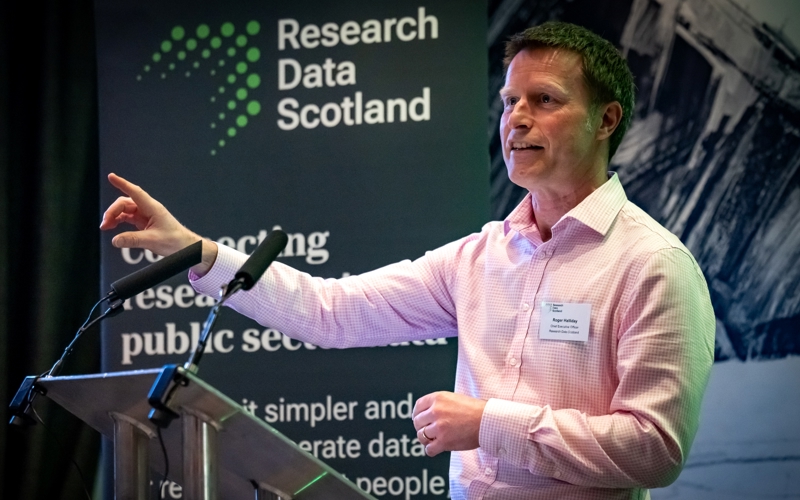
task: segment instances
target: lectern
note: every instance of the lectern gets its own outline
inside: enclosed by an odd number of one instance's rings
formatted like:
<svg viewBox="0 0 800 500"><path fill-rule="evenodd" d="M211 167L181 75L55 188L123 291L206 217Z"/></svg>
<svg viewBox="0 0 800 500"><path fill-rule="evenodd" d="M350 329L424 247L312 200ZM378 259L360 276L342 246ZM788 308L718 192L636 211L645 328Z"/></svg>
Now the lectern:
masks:
<svg viewBox="0 0 800 500"><path fill-rule="evenodd" d="M283 499L359 499L372 498L330 467L306 451L191 372L180 369L183 383L170 394L169 406L180 416L161 432L170 466L169 479L182 485L184 500ZM44 378L36 384L46 395L105 436L114 440L115 500L148 500L150 492L150 469L163 472L165 463L156 428L147 418L151 408L146 396L162 369L152 369L89 375Z"/></svg>

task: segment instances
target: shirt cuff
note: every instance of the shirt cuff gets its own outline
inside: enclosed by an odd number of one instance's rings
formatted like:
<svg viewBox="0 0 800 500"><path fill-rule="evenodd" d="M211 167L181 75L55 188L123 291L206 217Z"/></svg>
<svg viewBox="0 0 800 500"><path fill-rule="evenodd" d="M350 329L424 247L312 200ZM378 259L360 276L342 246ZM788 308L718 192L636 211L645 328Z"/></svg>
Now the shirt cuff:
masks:
<svg viewBox="0 0 800 500"><path fill-rule="evenodd" d="M484 409L479 432L479 444L481 449L489 455L500 458L523 467L527 467L530 442L530 428L536 414L541 411L539 407L516 402L498 399L489 399Z"/></svg>
<svg viewBox="0 0 800 500"><path fill-rule="evenodd" d="M202 278L192 271L189 271L189 279L190 283L197 292L214 297L218 297L220 287L228 283L233 279L236 272L246 260L248 256L222 244L217 244L218 250L216 259L210 270Z"/></svg>

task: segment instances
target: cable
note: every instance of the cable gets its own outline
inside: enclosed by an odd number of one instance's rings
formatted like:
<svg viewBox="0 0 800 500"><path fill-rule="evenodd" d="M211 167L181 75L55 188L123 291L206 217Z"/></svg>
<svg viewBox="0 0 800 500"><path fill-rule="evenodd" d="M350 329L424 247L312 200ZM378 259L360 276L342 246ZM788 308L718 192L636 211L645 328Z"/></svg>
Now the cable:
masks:
<svg viewBox="0 0 800 500"><path fill-rule="evenodd" d="M91 309L89 314L84 322L78 330L75 336L64 351L62 355L54 365L47 371L45 376L48 377L53 376L62 363L66 356L70 354L73 346L78 339L85 330L90 323L91 318L98 306L103 302L110 298L111 294L109 294L97 301Z"/></svg>
<svg viewBox="0 0 800 500"><path fill-rule="evenodd" d="M67 452L66 448L61 441L56 433L50 430L50 428L46 426L43 420L39 415L35 408L31 405L31 410L37 419L49 434L53 436L58 444L62 451L63 452ZM79 475L81 482L81 484L88 500L93 500L87 488L85 478L79 466L72 455L71 457L71 462L75 467Z"/></svg>
<svg viewBox="0 0 800 500"><path fill-rule="evenodd" d="M165 468L163 476L163 482L161 483L168 481L169 467L169 462L168 455L163 438L162 433L162 426L156 425L157 435L164 459L165 464ZM164 401L167 402L175 390L180 384L176 382L168 391Z"/></svg>
<svg viewBox="0 0 800 500"><path fill-rule="evenodd" d="M165 467L162 484L168 481L169 465L169 461L168 456L162 435L162 431L161 427L156 426L159 443L164 457Z"/></svg>

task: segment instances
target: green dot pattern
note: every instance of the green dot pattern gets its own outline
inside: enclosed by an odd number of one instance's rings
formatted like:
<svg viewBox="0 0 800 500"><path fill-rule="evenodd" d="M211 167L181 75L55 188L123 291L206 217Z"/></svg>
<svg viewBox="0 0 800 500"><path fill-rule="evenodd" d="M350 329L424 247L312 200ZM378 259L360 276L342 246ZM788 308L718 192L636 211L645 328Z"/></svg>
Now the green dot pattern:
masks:
<svg viewBox="0 0 800 500"><path fill-rule="evenodd" d="M246 107L247 112L252 116L254 116L258 115L261 109L261 104L257 101L253 100L248 103Z"/></svg>
<svg viewBox="0 0 800 500"><path fill-rule="evenodd" d="M260 50L254 47L247 50L246 55L247 60L251 62L255 62L259 60L260 58Z"/></svg>
<svg viewBox="0 0 800 500"><path fill-rule="evenodd" d="M261 80L260 76L256 74L252 74L247 77L246 82L247 86L251 88L252 90L260 86Z"/></svg>
<svg viewBox="0 0 800 500"><path fill-rule="evenodd" d="M178 41L182 40L183 39L185 35L185 31L183 27L181 26L177 26L172 29L171 35L173 40Z"/></svg>
<svg viewBox="0 0 800 500"><path fill-rule="evenodd" d="M216 118L208 122L210 129L218 130L225 138L218 138L217 146L208 150L213 157L237 134L237 130L246 127L254 117L260 114L262 106L255 94L263 80L254 64L261 60L261 51L257 48L261 26L257 20L250 20L239 33L232 22L207 24L203 23L192 26L174 25L163 39L155 40L158 48L134 76L138 82L149 78L173 78L179 73L185 75L186 79L193 77L192 73L204 66L202 75L209 75L218 86L209 99L211 105L216 107ZM226 126L220 125L226 121L226 113L231 113ZM221 50L215 57L211 60L213 50ZM227 65L233 66L227 70L219 69ZM225 97L226 89L231 96ZM223 48L223 39L228 39Z"/></svg>
<svg viewBox="0 0 800 500"><path fill-rule="evenodd" d="M251 21L246 25L246 31L249 35L253 36L258 34L260 30L260 24L256 21Z"/></svg>

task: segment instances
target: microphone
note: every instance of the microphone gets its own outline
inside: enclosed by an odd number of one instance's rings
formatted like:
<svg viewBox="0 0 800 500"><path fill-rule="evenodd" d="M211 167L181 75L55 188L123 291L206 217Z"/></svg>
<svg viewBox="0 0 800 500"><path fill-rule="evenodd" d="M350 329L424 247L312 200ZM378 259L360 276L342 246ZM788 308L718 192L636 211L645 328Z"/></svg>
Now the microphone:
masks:
<svg viewBox="0 0 800 500"><path fill-rule="evenodd" d="M47 378L56 376L60 370L66 357L71 353L76 342L85 331L96 323L105 318L114 316L122 312L122 305L125 300L201 262L202 254L202 241L198 241L183 249L127 276L111 284L112 290L93 307L84 323L78 330L75 336L56 363L43 376ZM25 379L15 395L10 407L10 412L12 416L10 423L17 425L32 425L36 421L29 415L36 393L42 391L34 385L40 377L29 376ZM94 311L102 302L108 300L109 307L104 313L91 320Z"/></svg>
<svg viewBox="0 0 800 500"><path fill-rule="evenodd" d="M286 246L288 242L288 237L284 231L280 230L273 230L261 243L236 273L234 279L228 285L225 295L228 296L241 289L246 291L252 288L269 266L283 250Z"/></svg>
<svg viewBox="0 0 800 500"><path fill-rule="evenodd" d="M286 246L288 242L288 236L282 230L273 230L260 244L235 275L234 279L221 289L219 300L210 311L203 330L200 335L197 345L184 365L184 369L192 373L197 373L199 363L214 325L219 316L223 305L237 290L250 290L269 266ZM164 409L156 403L160 397L165 395L165 389L155 392L151 403L155 409L156 413L151 412L150 418L155 422L164 416L158 412Z"/></svg>
<svg viewBox="0 0 800 500"><path fill-rule="evenodd" d="M122 305L125 300L155 285L192 266L201 262L202 254L202 241L198 241L183 249L127 276L111 284L112 290L93 307L89 315L61 356L44 376L48 378L58 374L66 357L71 353L76 342L85 331L96 323L105 318L114 316L122 312ZM18 425L31 425L35 422L29 413L36 393L41 391L35 385L39 377L30 376L25 379L16 394L10 406L10 412L12 416L10 423ZM108 300L109 308L93 320L91 318L95 310L102 302Z"/></svg>
<svg viewBox="0 0 800 500"><path fill-rule="evenodd" d="M59 371L65 358L71 353L74 345L83 332L101 320L118 315L123 311L123 301L201 262L202 254L202 241L198 241L179 251L129 275L111 284L112 290L92 308L89 317L76 334L59 359L47 373L47 377L55 376ZM109 307L106 311L90 321L92 314L97 306L107 299Z"/></svg>
<svg viewBox="0 0 800 500"><path fill-rule="evenodd" d="M111 284L112 290L109 295L109 303L116 302L120 303L128 298L132 297L201 262L202 254L202 241L197 241L181 250L129 275L118 280Z"/></svg>

